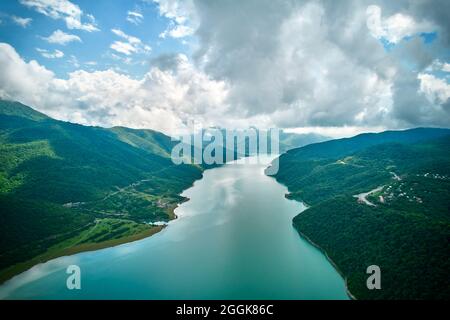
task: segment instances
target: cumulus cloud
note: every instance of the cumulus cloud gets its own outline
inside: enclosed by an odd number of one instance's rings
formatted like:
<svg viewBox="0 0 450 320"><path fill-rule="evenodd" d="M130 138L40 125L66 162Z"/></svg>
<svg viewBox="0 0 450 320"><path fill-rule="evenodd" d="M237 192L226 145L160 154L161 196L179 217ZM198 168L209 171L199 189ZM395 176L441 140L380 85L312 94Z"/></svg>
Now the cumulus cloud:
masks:
<svg viewBox="0 0 450 320"><path fill-rule="evenodd" d="M81 37L79 37L75 35L66 33L58 29L59 30L54 31L50 36L42 38L45 40L50 43L56 44L65 45L71 42L82 42L80 38Z"/></svg>
<svg viewBox="0 0 450 320"><path fill-rule="evenodd" d="M133 11L128 11L126 20L129 22L134 24L137 25L141 24L144 18L144 17L141 13Z"/></svg>
<svg viewBox="0 0 450 320"><path fill-rule="evenodd" d="M12 21L16 24L24 28L25 28L31 24L32 20L32 18L26 18L15 16L13 16L15 15L11 16Z"/></svg>
<svg viewBox="0 0 450 320"><path fill-rule="evenodd" d="M311 125L334 126L348 124L364 125L377 123L385 118L391 106L391 89L389 81L355 59L352 50L346 50L336 39L337 33L324 21L329 21L329 10L318 2L310 2L306 3L278 1L249 1L241 6L238 15L232 3L204 2L199 7L201 22L197 33L200 39L200 49L197 53L197 61L204 67L206 71L218 79L225 79L231 84L230 103L234 108L234 113L247 116L264 115L271 118L274 123L281 127L291 127ZM349 42L358 36L358 30L348 23L362 24L365 20L349 17L356 20L347 22L347 28L344 41ZM375 52L382 53L375 42L370 45ZM220 20L224 22L216 24Z"/></svg>
<svg viewBox="0 0 450 320"><path fill-rule="evenodd" d="M182 38L193 34L194 32L193 28L190 27L185 25L177 25L172 22L171 22L166 30L159 35L163 39L169 36L169 37L176 38Z"/></svg>
<svg viewBox="0 0 450 320"><path fill-rule="evenodd" d="M443 101L425 99L420 87L419 73L437 57L447 50L448 25L443 8L448 6L444 1L432 7L408 1L393 4L387 1L305 1L250 0L242 3L237 11L234 3L213 1L195 1L195 7L198 26L196 33L199 43L195 56L197 64L215 79L224 81L231 87L227 102L232 106L230 112L253 119L270 119L272 123L281 127L324 126L403 127L422 125L448 125L450 121L450 111ZM383 17L380 10L379 30L375 37L367 22L367 12L373 13L373 2L383 9ZM421 37L407 37L422 32L437 32L437 38L432 44L425 44ZM383 37L397 44L391 52L387 52L382 41Z"/></svg>
<svg viewBox="0 0 450 320"><path fill-rule="evenodd" d="M2 72L0 74L0 96L12 99L22 99L28 95L30 100L35 104L43 104L42 96L41 92L46 92L49 84L54 77L53 73L33 60L29 62L23 61L14 49L14 48L9 45L4 43L0 43L0 63Z"/></svg>
<svg viewBox="0 0 450 320"><path fill-rule="evenodd" d="M450 63L444 63L442 67L442 71L446 72L450 72Z"/></svg>
<svg viewBox="0 0 450 320"><path fill-rule="evenodd" d="M33 60L28 62L24 61L10 44L0 43L0 97L8 99L18 100L58 119L90 125L115 126L125 126L135 128L150 128L172 134L178 132L186 126L187 121L194 117L198 120L223 117L226 112L225 106L226 86L223 82L213 80L193 66L185 55L179 55L171 60L178 61L162 70L156 64L140 79L135 79L112 70L89 72L81 70L70 73L67 79L59 79L50 71Z"/></svg>
<svg viewBox="0 0 450 320"><path fill-rule="evenodd" d="M228 126L254 125L260 127L275 126L286 128L306 127L311 128L401 128L417 126L449 126L450 120L448 51L450 44L450 0L435 0L432 5L425 1L350 0L346 1L318 0L248 0L239 4L239 11L234 1L185 0L152 0L157 3L160 15L168 20L168 27L160 37L181 37L194 34L196 40L191 61L184 55L170 54L162 55L150 60L151 68L143 78L135 79L113 70L90 72L80 70L70 74L67 80L57 79L53 74L47 84L26 76L34 93L25 100L59 118L88 124L121 125L159 129L167 132L184 123L190 117L201 119L205 124ZM118 40L111 44L112 56L128 64L137 54L151 51L140 39L129 35L118 29L112 29ZM19 58L14 61L19 66L39 70L43 68L32 61L26 62ZM13 85L1 89L12 97L21 90ZM430 40L422 34L431 32L436 36ZM394 45L386 51L386 43Z"/></svg>
<svg viewBox="0 0 450 320"><path fill-rule="evenodd" d="M181 38L193 35L197 26L196 24L197 20L195 6L194 2L191 0L180 1L176 0L154 0L152 1L158 4L158 6L160 15L166 17L170 21L165 31L163 31L160 35L161 38L171 37L174 38Z"/></svg>
<svg viewBox="0 0 450 320"><path fill-rule="evenodd" d="M436 27L426 21L417 22L411 16L400 13L398 13L384 19L382 17L382 10L379 6L371 5L366 9L367 19L367 26L373 36L378 39L384 39L393 44L397 43L407 37L423 33L430 33L436 30Z"/></svg>
<svg viewBox="0 0 450 320"><path fill-rule="evenodd" d="M48 50L39 48L36 48L37 51L44 57L50 59L55 59L64 57L64 53L63 52L59 50L55 50L52 52Z"/></svg>
<svg viewBox="0 0 450 320"><path fill-rule="evenodd" d="M86 14L86 17L89 22L81 22L84 14L78 5L74 4L68 0L19 0L20 3L25 6L33 9L40 13L52 18L53 19L60 19L65 21L67 28L72 29L78 29L90 32L99 31L97 27L95 22L95 18L90 14Z"/></svg>
<svg viewBox="0 0 450 320"><path fill-rule="evenodd" d="M443 79L437 78L431 74L421 73L417 76L420 81L420 92L424 94L431 103L442 104L446 102L450 97L450 85Z"/></svg>

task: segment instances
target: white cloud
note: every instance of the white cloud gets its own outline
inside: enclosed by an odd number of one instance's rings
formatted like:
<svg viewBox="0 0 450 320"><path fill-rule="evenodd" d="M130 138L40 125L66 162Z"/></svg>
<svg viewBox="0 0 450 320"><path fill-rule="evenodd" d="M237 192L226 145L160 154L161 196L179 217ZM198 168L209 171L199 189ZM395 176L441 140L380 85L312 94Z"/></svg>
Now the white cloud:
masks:
<svg viewBox="0 0 450 320"><path fill-rule="evenodd" d="M142 42L139 38L131 36L128 35L121 30L119 29L112 29L111 31L116 35L128 41L129 43L134 44L139 44Z"/></svg>
<svg viewBox="0 0 450 320"><path fill-rule="evenodd" d="M194 30L190 27L183 25L172 25L158 36L161 38L165 38L168 36L174 38L182 38L193 34Z"/></svg>
<svg viewBox="0 0 450 320"><path fill-rule="evenodd" d="M384 131L387 129L382 126L367 127L345 126L339 126L337 127L305 127L285 130L285 132L291 133L304 134L313 133L323 135L328 137L337 138L341 138L352 137L359 134L364 133L371 132L375 133Z"/></svg>
<svg viewBox="0 0 450 320"><path fill-rule="evenodd" d="M371 5L366 9L367 19L367 26L373 36L378 39L384 39L394 44L399 42L406 37L409 37L421 33L427 33L435 31L437 27L426 21L419 22L415 21L413 17L400 13L398 13L384 19L382 17L382 11L380 7L375 5Z"/></svg>
<svg viewBox="0 0 450 320"><path fill-rule="evenodd" d="M131 55L131 54L136 52L138 50L132 44L120 41L116 41L110 45L110 48L120 53L127 55Z"/></svg>
<svg viewBox="0 0 450 320"><path fill-rule="evenodd" d="M160 36L162 38L166 38L167 36L175 38L182 38L188 36L193 35L198 25L198 20L196 15L195 6L192 0L179 1L175 0L152 0L159 5L158 6L160 15L170 20L170 22L166 30L161 33Z"/></svg>
<svg viewBox="0 0 450 320"><path fill-rule="evenodd" d="M442 67L442 71L446 72L450 72L450 63L444 63Z"/></svg>
<svg viewBox="0 0 450 320"><path fill-rule="evenodd" d="M428 100L432 103L439 104L443 104L447 102L450 97L450 84L447 83L445 79L441 79L434 76L431 74L421 73L417 76L420 81L420 92L424 94Z"/></svg>
<svg viewBox="0 0 450 320"><path fill-rule="evenodd" d="M450 63L444 62L438 59L435 59L430 65L426 67L424 71L428 73L432 73L441 71L444 72L450 72Z"/></svg>
<svg viewBox="0 0 450 320"><path fill-rule="evenodd" d="M81 37L79 37L75 35L66 33L58 29L59 30L54 31L49 37L42 38L45 40L50 43L65 45L68 43L73 42L73 41L82 42L80 38Z"/></svg>
<svg viewBox="0 0 450 320"><path fill-rule="evenodd" d="M99 31L96 25L94 17L88 13L86 16L89 22L82 22L82 18L84 14L78 5L74 4L68 0L18 0L23 5L32 8L38 12L54 19L61 19L65 21L68 29L77 29L86 31L91 32L95 31Z"/></svg>
<svg viewBox="0 0 450 320"><path fill-rule="evenodd" d="M25 28L31 24L32 20L32 18L26 18L15 16L13 16L15 15L11 16L12 21L16 24L24 28Z"/></svg>
<svg viewBox="0 0 450 320"><path fill-rule="evenodd" d="M36 48L37 51L44 57L50 59L55 59L64 57L64 53L63 52L59 50L55 50L52 52L45 49Z"/></svg>
<svg viewBox="0 0 450 320"><path fill-rule="evenodd" d="M172 134L183 128L185 122L192 117L200 120L213 117L223 118L225 97L227 92L224 82L211 80L208 76L196 69L188 60L186 56L180 55L173 61L177 61L171 68L163 70L155 66L139 80L112 70L89 72L81 70L70 73L67 80L57 78L52 72L41 66L35 61L25 62L10 45L0 42L0 97L16 100L31 106L58 119L90 125L115 126L117 125L135 128L149 128Z"/></svg>
<svg viewBox="0 0 450 320"><path fill-rule="evenodd" d="M5 43L0 43L0 64L2 72L0 74L0 96L12 99L24 99L28 94L28 100L34 104L44 104L44 100L41 93L47 91L49 83L54 79L54 74L33 60L28 63L22 60L13 47Z"/></svg>
<svg viewBox="0 0 450 320"><path fill-rule="evenodd" d="M137 25L143 22L144 17L141 13L133 11L128 11L126 20L129 22L134 24Z"/></svg>
<svg viewBox="0 0 450 320"><path fill-rule="evenodd" d="M127 55L131 55L135 53L150 53L152 48L148 45L144 45L140 39L136 37L128 35L119 29L112 29L111 31L117 36L125 40L126 41L116 41L111 44L110 48L117 52Z"/></svg>

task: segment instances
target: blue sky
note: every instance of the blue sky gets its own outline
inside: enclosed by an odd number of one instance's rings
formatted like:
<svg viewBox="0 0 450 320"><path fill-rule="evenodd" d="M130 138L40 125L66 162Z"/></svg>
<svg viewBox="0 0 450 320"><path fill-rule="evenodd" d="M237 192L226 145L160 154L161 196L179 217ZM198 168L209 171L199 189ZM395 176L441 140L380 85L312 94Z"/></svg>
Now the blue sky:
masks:
<svg viewBox="0 0 450 320"><path fill-rule="evenodd" d="M87 32L89 31L68 28L64 19L54 19L36 11L36 7L28 7L17 0L9 0L0 2L0 42L6 42L14 47L24 60L34 60L51 70L60 78L67 78L68 73L80 68L89 71L113 68L134 77L140 77L148 71L152 57L167 53L183 53L189 56L191 48L187 43L191 37L177 38L167 37L163 38L159 36L170 26L171 20L159 14L158 4L151 1L137 0L90 1L86 0L71 1L83 11L81 22L89 23L88 13L95 18L95 24L98 31ZM142 42L142 46L149 46L152 51L144 52L139 52L128 55L116 51L110 48L111 44L122 39L111 31L113 29L120 30L127 35L138 38ZM49 37L55 30L60 30L66 34L78 36L81 41L73 41L64 45L51 43L42 38ZM57 49L65 55L61 58L46 58L36 49L43 49L53 54ZM127 20L128 12L133 12L143 16L133 23ZM14 22L14 17L32 19L25 27Z"/></svg>

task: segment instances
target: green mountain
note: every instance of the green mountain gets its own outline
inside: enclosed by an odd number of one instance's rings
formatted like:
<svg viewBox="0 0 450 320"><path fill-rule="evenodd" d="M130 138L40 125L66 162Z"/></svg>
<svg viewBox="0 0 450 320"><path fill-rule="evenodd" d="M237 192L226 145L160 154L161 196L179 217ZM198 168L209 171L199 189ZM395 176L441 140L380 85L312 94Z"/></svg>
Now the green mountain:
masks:
<svg viewBox="0 0 450 320"><path fill-rule="evenodd" d="M376 134L363 134L353 138L336 140L320 143L289 151L280 157L280 168L275 178L289 187L288 197L306 202L310 207L293 219L294 227L304 236L322 248L346 278L349 291L359 299L449 299L448 274L450 259L448 248L450 236L450 130L420 128L403 131L393 131ZM369 275L365 271L369 265L378 265L381 269L381 290L369 290L365 284Z"/></svg>
<svg viewBox="0 0 450 320"><path fill-rule="evenodd" d="M110 128L89 127L55 120L17 102L0 101L0 232L2 236L0 242L0 279L5 279L30 265L29 260L38 257L39 261L61 254L104 246L145 236L160 230L162 226L154 226L152 222L168 221L174 217L173 210L179 202L184 200L179 194L202 176L202 168L191 165L174 165L170 158L170 150L176 141L160 133L149 130L135 130L124 128Z"/></svg>

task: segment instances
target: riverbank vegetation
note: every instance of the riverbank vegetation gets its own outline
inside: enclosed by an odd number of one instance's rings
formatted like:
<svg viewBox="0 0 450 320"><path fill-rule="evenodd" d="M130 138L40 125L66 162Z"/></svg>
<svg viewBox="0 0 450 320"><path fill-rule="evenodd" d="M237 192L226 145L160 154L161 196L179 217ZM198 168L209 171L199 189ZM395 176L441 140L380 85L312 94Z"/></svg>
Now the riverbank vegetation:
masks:
<svg viewBox="0 0 450 320"><path fill-rule="evenodd" d="M175 217L173 211L179 203L186 199L178 195L196 180L202 177L202 167L195 165L174 165L170 158L171 147L176 143L169 137L155 131L120 128L107 129L96 127L88 127L55 120L19 103L0 100L0 232L2 236L0 242L0 279L3 281L37 261L41 262L59 255L104 247L138 239L158 231L162 228L151 223L167 222Z"/></svg>
<svg viewBox="0 0 450 320"><path fill-rule="evenodd" d="M276 176L277 180L288 186L291 198L306 202L311 207L293 219L294 227L324 250L346 277L349 290L359 299L449 299L448 272L450 265L448 246L450 235L450 131L437 129L415 129L402 132L389 132L376 135L362 135L354 138L330 141L293 150L280 157L280 170ZM366 268L371 265L377 265L381 267L382 290L368 290L366 286ZM371 205L357 199L355 195L375 190L367 197Z"/></svg>

